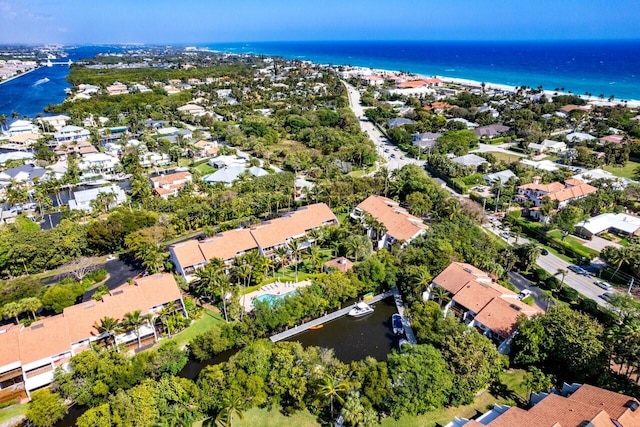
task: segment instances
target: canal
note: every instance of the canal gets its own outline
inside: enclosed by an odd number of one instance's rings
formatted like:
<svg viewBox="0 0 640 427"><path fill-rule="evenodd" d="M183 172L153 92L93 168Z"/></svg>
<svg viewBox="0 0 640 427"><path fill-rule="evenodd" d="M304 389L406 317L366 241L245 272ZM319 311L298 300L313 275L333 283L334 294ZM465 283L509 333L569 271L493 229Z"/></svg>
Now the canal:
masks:
<svg viewBox="0 0 640 427"><path fill-rule="evenodd" d="M393 299L389 297L375 304L375 309L373 313L361 318L356 318L345 316L324 324L320 329L307 331L286 340L299 342L304 346L316 346L334 349L336 357L343 362L348 363L352 361L360 360L370 356L380 361L385 360L387 355L394 349L398 348L398 337L393 334L391 323L391 315L397 312ZM238 351L236 350L229 350L218 355L213 359L201 362L191 359L178 375L182 377L195 380L201 371L207 366L225 362ZM66 417L55 425L55 427L73 427L77 419L87 409L83 407L72 407Z"/></svg>

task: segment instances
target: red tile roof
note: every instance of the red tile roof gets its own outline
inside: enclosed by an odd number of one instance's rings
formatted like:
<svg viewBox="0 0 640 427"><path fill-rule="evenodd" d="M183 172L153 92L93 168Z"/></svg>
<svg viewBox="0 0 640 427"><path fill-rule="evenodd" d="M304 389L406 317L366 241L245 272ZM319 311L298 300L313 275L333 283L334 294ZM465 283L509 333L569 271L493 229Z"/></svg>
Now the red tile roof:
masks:
<svg viewBox="0 0 640 427"><path fill-rule="evenodd" d="M330 268L334 268L341 272L345 273L353 268L354 263L344 257L340 257L328 261L324 263L324 266Z"/></svg>
<svg viewBox="0 0 640 427"><path fill-rule="evenodd" d="M381 196L371 195L356 207L366 212L385 226L388 235L397 240L409 241L421 232L427 228L421 219L412 215L405 209L399 206L398 202Z"/></svg>

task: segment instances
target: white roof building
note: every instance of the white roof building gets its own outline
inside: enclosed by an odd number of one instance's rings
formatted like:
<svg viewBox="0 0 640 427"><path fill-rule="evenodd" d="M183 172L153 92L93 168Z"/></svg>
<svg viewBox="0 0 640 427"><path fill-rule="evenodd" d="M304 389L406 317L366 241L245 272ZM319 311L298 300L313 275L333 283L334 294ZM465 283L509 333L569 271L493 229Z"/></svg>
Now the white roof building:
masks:
<svg viewBox="0 0 640 427"><path fill-rule="evenodd" d="M223 156L218 156L209 160L208 163L211 166L217 168L223 168L233 166L240 166L245 167L248 163L247 159L233 155L221 155Z"/></svg>
<svg viewBox="0 0 640 427"><path fill-rule="evenodd" d="M36 134L40 132L38 126L29 121L25 120L17 120L10 124L8 130L9 136L13 136L18 135L24 133L31 133Z"/></svg>
<svg viewBox="0 0 640 427"><path fill-rule="evenodd" d="M599 169L595 169L587 170L573 176L573 178L579 179L585 182L589 183L594 180L600 179L604 179L613 181L615 188L619 189L623 189L629 184L634 181L627 178L618 177L607 171L597 168Z"/></svg>
<svg viewBox="0 0 640 427"><path fill-rule="evenodd" d="M126 202L126 195L123 189L117 185L113 184L114 185L75 192L73 198L69 200L69 208L72 210L82 210L86 212L91 212L92 208L91 203L97 198L100 193L111 193L115 194L115 201L109 206L112 208Z"/></svg>
<svg viewBox="0 0 640 427"><path fill-rule="evenodd" d="M57 142L77 141L84 140L88 140L90 136L90 132L88 130L81 127L70 125L68 125L63 127L53 135Z"/></svg>
<svg viewBox="0 0 640 427"><path fill-rule="evenodd" d="M83 171L98 171L102 172L107 171L111 171L119 162L118 158L102 153L94 153L92 154L88 154L84 156L79 164L79 168Z"/></svg>
<svg viewBox="0 0 640 427"><path fill-rule="evenodd" d="M70 117L66 115L56 115L54 116L49 116L41 117L37 120L42 123L46 123L51 126L57 131L66 125L67 121L69 121Z"/></svg>
<svg viewBox="0 0 640 427"><path fill-rule="evenodd" d="M574 132L566 135L567 140L573 142L583 142L587 141L594 140L597 138L589 134L580 132Z"/></svg>
<svg viewBox="0 0 640 427"><path fill-rule="evenodd" d="M576 228L580 234L590 236L610 230L631 235L640 235L640 218L638 217L622 213L615 214L613 213L605 213L576 224Z"/></svg>
<svg viewBox="0 0 640 427"><path fill-rule="evenodd" d="M226 167L204 177L203 181L210 183L220 182L229 185L236 181L243 173L248 173L256 177L268 175L267 171L258 167L247 167L240 165L236 165L234 166Z"/></svg>
<svg viewBox="0 0 640 427"><path fill-rule="evenodd" d="M549 160L535 161L527 159L523 159L519 161L522 164L533 167L537 169L548 171L556 171L560 169L559 165Z"/></svg>
<svg viewBox="0 0 640 427"><path fill-rule="evenodd" d="M527 147L531 150L542 153L546 152L561 153L567 149L566 143L558 141L550 140L546 139L539 143L530 143Z"/></svg>

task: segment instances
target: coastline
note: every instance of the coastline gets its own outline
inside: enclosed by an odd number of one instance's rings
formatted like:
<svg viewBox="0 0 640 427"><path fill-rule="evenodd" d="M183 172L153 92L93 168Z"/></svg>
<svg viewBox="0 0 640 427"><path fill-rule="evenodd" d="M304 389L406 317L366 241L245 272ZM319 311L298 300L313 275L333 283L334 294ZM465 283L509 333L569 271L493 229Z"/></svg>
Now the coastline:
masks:
<svg viewBox="0 0 640 427"><path fill-rule="evenodd" d="M17 75L14 76L4 80L0 81L0 85L11 81L15 79L17 79L26 75L43 67L40 66L38 66L34 68Z"/></svg>

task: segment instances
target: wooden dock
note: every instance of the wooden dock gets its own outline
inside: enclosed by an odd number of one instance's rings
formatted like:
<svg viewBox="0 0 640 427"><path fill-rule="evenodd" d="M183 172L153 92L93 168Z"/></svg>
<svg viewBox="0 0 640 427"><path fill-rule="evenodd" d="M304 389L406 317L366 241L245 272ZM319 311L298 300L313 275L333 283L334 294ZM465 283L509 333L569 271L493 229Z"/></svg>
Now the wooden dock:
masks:
<svg viewBox="0 0 640 427"><path fill-rule="evenodd" d="M277 342L291 337L306 331L310 328L317 326L346 315L353 307L353 304L346 307L300 325L269 337L272 342ZM393 295L393 291L386 291L388 292L381 293L366 301L369 304L373 304Z"/></svg>

